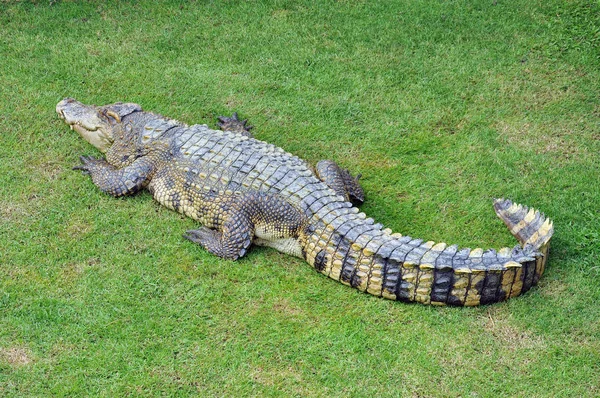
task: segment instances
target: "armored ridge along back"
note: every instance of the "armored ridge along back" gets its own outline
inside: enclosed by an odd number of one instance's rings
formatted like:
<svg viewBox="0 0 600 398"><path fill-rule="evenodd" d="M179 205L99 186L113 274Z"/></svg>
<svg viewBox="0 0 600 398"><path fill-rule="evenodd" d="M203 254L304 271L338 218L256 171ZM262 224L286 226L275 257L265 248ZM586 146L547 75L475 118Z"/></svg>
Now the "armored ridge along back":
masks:
<svg viewBox="0 0 600 398"><path fill-rule="evenodd" d="M244 255L252 244L267 246L303 258L318 271L343 283L375 295L391 299L441 305L474 305L498 302L525 292L537 283L545 268L553 226L540 212L504 199L494 201L494 209L521 245L498 250L464 249L393 233L359 211L351 202L362 203L364 195L357 178L330 160L321 161L315 167L275 146L253 138L246 121L240 121L237 116L219 118L221 130L213 130L204 125L188 125L159 115L143 111L138 104L117 103L99 107L85 105L68 97L57 104L57 112L72 128L106 155L106 160L81 156L82 165L74 167L90 174L95 185L114 197L133 194L147 188L159 203L199 221L203 227L186 232L185 237L220 257L234 260Z"/></svg>

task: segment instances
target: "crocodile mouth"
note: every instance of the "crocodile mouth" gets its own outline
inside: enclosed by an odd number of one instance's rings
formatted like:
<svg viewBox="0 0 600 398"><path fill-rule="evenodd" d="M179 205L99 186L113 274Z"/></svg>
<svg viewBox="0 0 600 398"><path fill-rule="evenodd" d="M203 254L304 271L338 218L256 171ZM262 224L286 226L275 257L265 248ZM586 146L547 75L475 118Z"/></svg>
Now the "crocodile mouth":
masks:
<svg viewBox="0 0 600 398"><path fill-rule="evenodd" d="M89 106L79 102L71 98L65 98L57 104L56 111L60 118L64 120L69 126L87 141L101 151L106 152L113 142L113 137L106 117L99 112L95 106Z"/></svg>

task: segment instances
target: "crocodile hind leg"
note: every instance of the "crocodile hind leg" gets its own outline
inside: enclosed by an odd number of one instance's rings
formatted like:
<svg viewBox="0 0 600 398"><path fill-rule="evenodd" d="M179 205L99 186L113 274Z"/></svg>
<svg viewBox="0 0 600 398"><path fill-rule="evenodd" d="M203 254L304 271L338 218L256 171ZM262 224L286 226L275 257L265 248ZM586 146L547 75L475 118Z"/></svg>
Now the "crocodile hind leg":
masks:
<svg viewBox="0 0 600 398"><path fill-rule="evenodd" d="M239 133L248 137L252 138L253 136L250 130L254 127L247 124L248 120L247 119L239 120L237 112L234 112L231 117L219 116L217 126L223 131L229 131Z"/></svg>
<svg viewBox="0 0 600 398"><path fill-rule="evenodd" d="M188 230L183 236L187 239L200 245L213 254L225 259L235 260L245 255L252 242L253 228L247 221L242 218L242 220L234 220L223 225L222 231L213 230L204 226L195 230Z"/></svg>
<svg viewBox="0 0 600 398"><path fill-rule="evenodd" d="M215 229L203 227L185 232L184 237L202 246L210 252L222 258L235 260L245 255L252 242L266 246L270 246L292 254L300 250L299 245L293 243L300 233L306 222L302 213L282 198L276 195L252 191L248 192L217 195L205 204L206 213L203 218Z"/></svg>
<svg viewBox="0 0 600 398"><path fill-rule="evenodd" d="M336 162L329 160L322 160L316 164L316 175L325 183L337 193L346 198L346 200L361 204L364 202L364 192L358 181L361 176L360 174L355 177L352 176L348 170L341 168Z"/></svg>

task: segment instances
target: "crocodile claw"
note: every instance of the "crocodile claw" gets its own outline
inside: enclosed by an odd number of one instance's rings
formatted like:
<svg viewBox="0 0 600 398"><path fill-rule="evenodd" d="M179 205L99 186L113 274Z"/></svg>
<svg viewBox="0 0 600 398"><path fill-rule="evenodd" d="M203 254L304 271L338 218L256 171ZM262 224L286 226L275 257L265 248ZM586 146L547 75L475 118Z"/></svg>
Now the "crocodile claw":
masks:
<svg viewBox="0 0 600 398"><path fill-rule="evenodd" d="M216 238L217 232L209 228L205 227L201 227L198 229L193 230L189 230L182 236L185 238L204 247L206 247L207 242Z"/></svg>
<svg viewBox="0 0 600 398"><path fill-rule="evenodd" d="M81 156L79 157L80 159L82 164L81 165L77 165L72 168L72 170L80 170L85 174L90 174L90 169L102 159L100 159L90 156Z"/></svg>
<svg viewBox="0 0 600 398"><path fill-rule="evenodd" d="M231 117L219 116L217 125L221 130L225 131L229 131L239 133L248 137L252 137L250 130L255 126L248 125L248 119L239 120L237 112L234 112Z"/></svg>

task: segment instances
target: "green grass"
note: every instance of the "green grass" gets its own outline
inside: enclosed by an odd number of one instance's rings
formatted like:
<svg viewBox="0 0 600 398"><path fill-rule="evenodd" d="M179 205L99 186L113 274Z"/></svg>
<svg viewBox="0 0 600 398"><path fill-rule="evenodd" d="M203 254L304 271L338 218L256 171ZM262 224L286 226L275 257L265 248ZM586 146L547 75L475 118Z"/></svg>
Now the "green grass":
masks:
<svg viewBox="0 0 600 398"><path fill-rule="evenodd" d="M0 396L19 396L349 396L482 397L491 396L600 396L600 101L600 4L596 1L408 1L138 2L0 2ZM327 157L364 176L366 214L404 234L473 247L513 245L514 240L492 212L490 198L505 197L537 207L554 219L556 231L547 271L536 289L506 303L469 309L410 305L373 298L323 277L298 260L261 247L236 263L216 259L180 236L196 223L158 206L147 193L119 201L99 192L87 177L71 170L81 154L99 154L56 118L54 105L66 95L95 105L126 100L186 122L214 124L217 115L238 111L255 125L257 138L276 144L313 163Z"/></svg>

